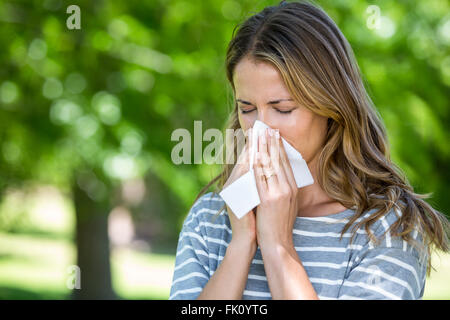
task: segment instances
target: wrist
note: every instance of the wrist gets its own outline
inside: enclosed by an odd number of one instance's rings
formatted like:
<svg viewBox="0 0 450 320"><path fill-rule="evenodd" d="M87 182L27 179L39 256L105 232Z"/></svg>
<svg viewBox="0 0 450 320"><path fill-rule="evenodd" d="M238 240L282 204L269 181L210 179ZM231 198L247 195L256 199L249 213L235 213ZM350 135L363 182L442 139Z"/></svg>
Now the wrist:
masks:
<svg viewBox="0 0 450 320"><path fill-rule="evenodd" d="M289 249L293 249L294 245L292 235L290 238L282 237L284 238L274 236L273 234L258 234L258 242L261 248L266 248L272 250L284 248L287 250Z"/></svg>
<svg viewBox="0 0 450 320"><path fill-rule="evenodd" d="M255 241L249 239L237 238L232 238L228 246L227 251L231 251L236 252L236 251L243 255L249 255L253 258L254 255L257 249L257 245Z"/></svg>
<svg viewBox="0 0 450 320"><path fill-rule="evenodd" d="M262 253L263 251L268 254L277 256L281 255L285 253L290 253L295 252L296 254L295 247L292 241L287 240L279 241L271 240L267 240L265 241L260 241L260 248Z"/></svg>

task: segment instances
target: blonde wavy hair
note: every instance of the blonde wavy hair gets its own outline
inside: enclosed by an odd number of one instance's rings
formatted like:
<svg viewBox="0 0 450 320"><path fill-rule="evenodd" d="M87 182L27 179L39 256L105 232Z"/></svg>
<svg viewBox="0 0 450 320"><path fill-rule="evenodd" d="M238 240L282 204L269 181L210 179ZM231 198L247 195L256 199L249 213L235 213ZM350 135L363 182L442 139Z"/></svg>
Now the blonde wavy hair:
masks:
<svg viewBox="0 0 450 320"><path fill-rule="evenodd" d="M318 6L309 2L282 2L277 6L267 7L235 27L226 55L226 74L234 93L233 69L243 57L248 56L255 60L271 63L277 68L294 100L317 114L328 118L328 127L326 141L319 159L318 183L327 195L347 208L356 208L355 213L343 229L341 237L364 212L373 209L379 209L354 226L351 241L362 225L372 241L379 242L369 228L392 209L399 209L403 215L386 231L418 247L411 234L416 227L423 241L419 249L428 256L427 273L430 274L432 247L447 252L449 248L448 237L449 221L444 215L431 207L424 199L429 198L430 194L422 195L414 192L405 175L390 159L389 148L386 130L376 109L365 89L359 68L349 43L331 18ZM222 189L229 176L234 165L225 163L221 173L214 178L200 191L193 204L217 181L215 193ZM236 104L225 127L239 131L238 110ZM224 210L225 206L218 213L216 217ZM237 154L236 146L233 154Z"/></svg>

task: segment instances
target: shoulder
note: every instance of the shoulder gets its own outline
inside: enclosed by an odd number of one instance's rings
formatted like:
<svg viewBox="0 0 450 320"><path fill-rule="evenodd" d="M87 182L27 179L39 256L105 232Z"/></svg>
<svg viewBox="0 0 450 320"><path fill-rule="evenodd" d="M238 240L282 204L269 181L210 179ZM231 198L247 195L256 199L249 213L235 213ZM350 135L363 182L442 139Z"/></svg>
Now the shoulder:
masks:
<svg viewBox="0 0 450 320"><path fill-rule="evenodd" d="M203 195L198 199L195 202L192 206L185 220L184 225L185 226L193 227L194 228L198 226L202 223L208 222L209 223L213 221L219 224L226 224L226 218L228 218L225 207L225 203L218 193L210 192Z"/></svg>
<svg viewBox="0 0 450 320"><path fill-rule="evenodd" d="M404 213L398 207L394 207L379 217L376 216L380 209L371 209L364 213L362 217L364 219L372 217L376 219L369 229L377 241L376 243L372 242L369 236L365 231L364 225L361 227L363 236L362 247L362 251L367 253L367 250L371 250L375 249L380 252L383 251L396 252L405 255L411 256L411 258L418 260L422 264L427 258L427 248L419 231L420 228L418 224L414 226L410 234L410 241L405 240L397 233L405 230L404 226L400 225L396 235L394 233L393 226L401 219Z"/></svg>
<svg viewBox="0 0 450 320"><path fill-rule="evenodd" d="M370 229L371 231L377 239L384 238L385 235L388 235L392 232L388 232L392 227L401 217L403 213L399 209L394 207L387 212L377 217L379 214L380 209L376 208L377 209L371 209L367 211L363 214L363 219L368 219L366 218L374 219L374 221L371 225Z"/></svg>
<svg viewBox="0 0 450 320"><path fill-rule="evenodd" d="M387 291L393 289L397 296L414 298L420 297L423 293L424 284L426 276L428 256L428 248L423 242L420 234L418 225L414 226L410 235L410 241L406 241L400 236L393 233L391 228L405 213L397 208L392 208L387 212L377 217L378 209L372 209L364 213L362 219L374 218L375 222L369 228L373 235L378 241L374 244L370 239L363 226L359 236L360 241L353 259L353 265L349 272L353 274L353 280L367 273L370 280L373 280L374 272L378 270L381 277L386 279L380 280L380 286ZM403 293L401 288L394 290L395 285L392 281L407 287L409 294ZM399 232L403 231L404 227L400 225Z"/></svg>
<svg viewBox="0 0 450 320"><path fill-rule="evenodd" d="M404 212L397 207L393 207L386 213L381 216L377 220L373 225L372 229L376 237L382 241L384 241L386 246L389 247L401 248L405 245L403 241L401 241L401 237L394 235L394 225L397 224L404 214ZM422 240L420 236L419 231L420 227L417 222L413 227L410 235L412 239L419 242ZM402 232L406 229L404 224L400 224L398 230L398 231ZM371 213L376 215L376 212Z"/></svg>

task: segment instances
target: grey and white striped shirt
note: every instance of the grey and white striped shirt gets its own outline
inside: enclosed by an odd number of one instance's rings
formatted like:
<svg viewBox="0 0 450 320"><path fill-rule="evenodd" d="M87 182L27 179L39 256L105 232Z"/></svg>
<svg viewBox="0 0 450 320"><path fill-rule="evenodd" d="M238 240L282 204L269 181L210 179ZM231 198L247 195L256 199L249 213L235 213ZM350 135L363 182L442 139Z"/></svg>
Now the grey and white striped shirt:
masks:
<svg viewBox="0 0 450 320"><path fill-rule="evenodd" d="M355 212L352 208L338 213L320 217L297 217L293 231L294 246L314 288L320 299L422 299L426 277L426 256L420 256L417 249L398 238L387 234L377 246L371 243L364 229L359 229L350 245L351 227L340 241L340 234L345 224ZM225 203L218 194L210 192L198 199L185 219L179 238L169 299L196 299L223 259L232 237L232 231L228 215L224 210L213 223L211 219ZM258 247L250 267L248 277L242 299L272 299L270 293L260 249ZM371 230L377 238L384 234L388 227L398 219L399 211L392 210L372 225ZM416 230L413 235L418 242L420 237ZM374 213L376 209L365 212L364 216Z"/></svg>

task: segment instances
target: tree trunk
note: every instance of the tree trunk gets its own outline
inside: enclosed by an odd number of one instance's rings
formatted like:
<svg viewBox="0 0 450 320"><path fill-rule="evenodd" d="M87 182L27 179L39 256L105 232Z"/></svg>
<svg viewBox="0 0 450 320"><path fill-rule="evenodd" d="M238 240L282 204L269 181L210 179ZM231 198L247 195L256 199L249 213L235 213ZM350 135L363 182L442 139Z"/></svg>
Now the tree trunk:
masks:
<svg viewBox="0 0 450 320"><path fill-rule="evenodd" d="M76 214L76 236L77 258L77 264L80 269L81 289L73 289L71 299L115 299L117 298L112 287L110 259L110 252L108 232L108 209L94 201L75 183L73 190Z"/></svg>

